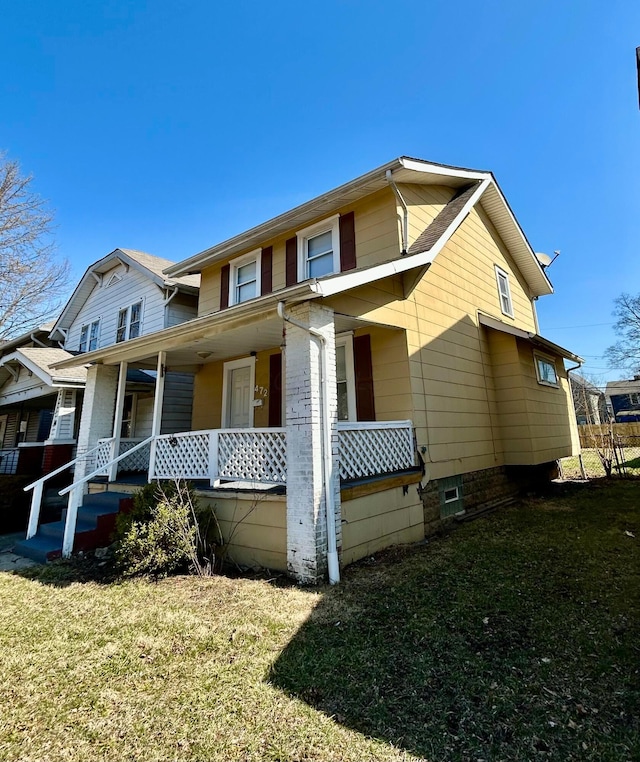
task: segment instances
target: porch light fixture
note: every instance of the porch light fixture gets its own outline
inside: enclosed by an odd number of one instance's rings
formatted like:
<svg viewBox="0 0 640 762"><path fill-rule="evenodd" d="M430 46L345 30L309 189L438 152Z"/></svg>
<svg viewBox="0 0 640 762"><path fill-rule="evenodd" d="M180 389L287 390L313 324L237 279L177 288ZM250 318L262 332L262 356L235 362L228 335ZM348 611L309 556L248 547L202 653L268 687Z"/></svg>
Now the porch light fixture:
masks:
<svg viewBox="0 0 640 762"><path fill-rule="evenodd" d="M204 360L211 356L213 352L207 351L197 351L196 353L200 358Z"/></svg>

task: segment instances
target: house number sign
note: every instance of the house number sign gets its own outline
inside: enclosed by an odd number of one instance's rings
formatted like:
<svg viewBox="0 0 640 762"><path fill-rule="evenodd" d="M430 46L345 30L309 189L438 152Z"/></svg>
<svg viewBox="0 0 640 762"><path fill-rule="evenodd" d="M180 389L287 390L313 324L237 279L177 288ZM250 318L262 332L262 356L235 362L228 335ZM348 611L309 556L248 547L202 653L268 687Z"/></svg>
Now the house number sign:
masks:
<svg viewBox="0 0 640 762"><path fill-rule="evenodd" d="M253 392L261 397L266 398L268 395L268 389L262 386L260 386L256 385Z"/></svg>

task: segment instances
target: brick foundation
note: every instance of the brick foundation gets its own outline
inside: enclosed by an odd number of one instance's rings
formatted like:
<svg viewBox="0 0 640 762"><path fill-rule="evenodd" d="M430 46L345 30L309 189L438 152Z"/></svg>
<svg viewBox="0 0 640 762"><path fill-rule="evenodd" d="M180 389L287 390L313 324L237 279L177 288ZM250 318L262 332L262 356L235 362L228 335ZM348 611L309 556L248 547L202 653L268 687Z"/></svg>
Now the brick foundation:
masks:
<svg viewBox="0 0 640 762"><path fill-rule="evenodd" d="M553 462L532 466L504 466L468 473L461 475L463 502L465 515L469 516L508 498L514 498L528 491L542 489L553 478L557 475L557 464ZM446 523L450 521L452 517L440 518L441 509L438 479L429 482L421 492L424 512L425 535L430 535L436 532Z"/></svg>

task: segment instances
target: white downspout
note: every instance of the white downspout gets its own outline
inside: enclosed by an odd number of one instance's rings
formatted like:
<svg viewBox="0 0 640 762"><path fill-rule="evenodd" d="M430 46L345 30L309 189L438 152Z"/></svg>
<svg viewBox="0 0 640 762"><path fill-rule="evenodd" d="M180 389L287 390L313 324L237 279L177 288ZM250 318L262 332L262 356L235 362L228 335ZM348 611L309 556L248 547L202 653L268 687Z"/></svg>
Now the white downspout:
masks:
<svg viewBox="0 0 640 762"><path fill-rule="evenodd" d="M392 177L392 170L386 170L386 178L404 212L403 221L403 232L402 236L403 240L403 244L402 255L406 255L408 248L408 207L397 186Z"/></svg>
<svg viewBox="0 0 640 762"><path fill-rule="evenodd" d="M331 439L331 430L329 418L328 391L325 381L327 376L326 339L321 333L312 327L304 324L287 315L284 311L284 302L278 302L277 311L280 318L287 322L308 332L318 343L320 351L321 368L320 387L321 394L322 414L321 419L322 425L323 475L327 529L327 556L329 583L336 584L340 582L340 575L335 522L336 520L332 473L333 469Z"/></svg>

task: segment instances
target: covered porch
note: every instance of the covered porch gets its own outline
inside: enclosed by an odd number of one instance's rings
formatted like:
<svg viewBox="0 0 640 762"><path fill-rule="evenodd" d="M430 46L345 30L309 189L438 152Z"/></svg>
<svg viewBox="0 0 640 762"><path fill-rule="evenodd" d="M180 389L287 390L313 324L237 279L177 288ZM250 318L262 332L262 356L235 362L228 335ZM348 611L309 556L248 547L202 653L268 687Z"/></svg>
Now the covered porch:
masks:
<svg viewBox="0 0 640 762"><path fill-rule="evenodd" d="M142 470L148 479L187 479L216 490L286 493L286 570L301 580L314 581L325 573L331 552L337 558L342 546L341 490L346 486L409 474L414 482L420 478L414 438L405 331L340 314L312 300L280 308L275 300L256 315L237 309L233 322L227 314L213 315L105 350L89 365L84 409L80 429L74 490L100 473L113 482L125 471ZM132 368L155 371L156 380L150 437L121 437L126 373ZM166 431L162 411L170 408L171 400L166 397L165 379L170 372L194 374L192 430ZM401 367L398 379L388 378L388 367Z"/></svg>

